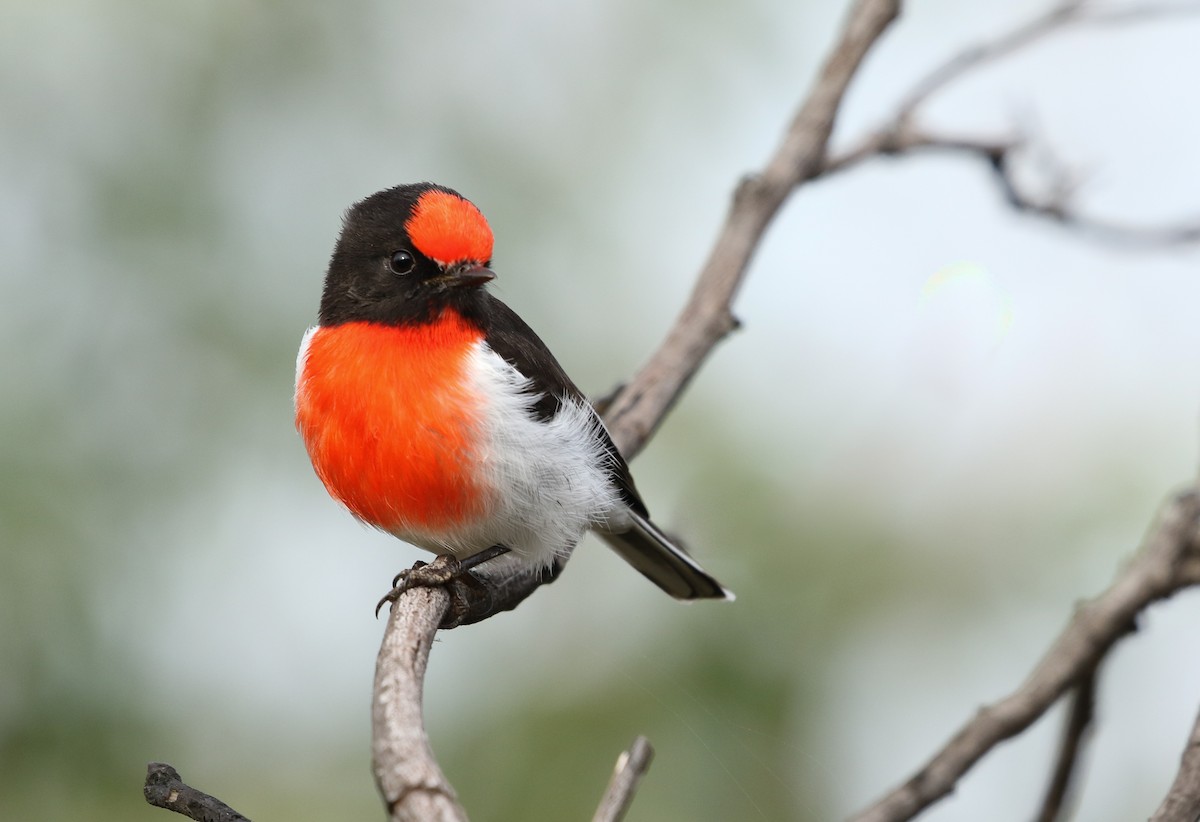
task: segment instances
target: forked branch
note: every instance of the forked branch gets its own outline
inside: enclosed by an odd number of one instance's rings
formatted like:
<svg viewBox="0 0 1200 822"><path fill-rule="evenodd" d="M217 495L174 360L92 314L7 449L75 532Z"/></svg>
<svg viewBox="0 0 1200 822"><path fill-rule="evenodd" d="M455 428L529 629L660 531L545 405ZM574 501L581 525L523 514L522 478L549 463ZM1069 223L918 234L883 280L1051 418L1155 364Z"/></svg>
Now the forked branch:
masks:
<svg viewBox="0 0 1200 822"><path fill-rule="evenodd" d="M724 222L685 305L660 347L610 402L604 415L614 441L629 460L644 447L716 345L737 325L731 307L762 238L789 195L808 181L851 169L871 158L938 151L977 157L988 164L1008 203L1019 211L1107 237L1161 245L1200 241L1200 221L1165 227L1123 225L1081 215L1070 200L1076 187L1068 170L1058 168L1040 192L1028 190L1014 172L1016 159L1030 141L1011 135L974 137L936 133L918 124L920 109L934 96L983 65L1010 55L1071 24L1125 22L1200 9L1196 6L1152 5L1101 8L1084 0L1061 1L1044 14L949 59L919 82L899 101L891 121L849 143L850 148L832 155L828 147L846 91L870 51L900 12L900 0L855 0L836 42L779 145L760 172L746 176L737 187ZM1118 639L1133 629L1137 615L1151 604L1200 581L1196 534L1200 495L1192 488L1172 498L1137 558L1102 596L1081 607L1026 682L1006 699L982 710L910 780L857 817L872 822L907 819L952 790L958 778L998 742L1022 731L1066 691L1080 684ZM377 782L392 820L463 820L467 817L431 752L422 717L423 680L433 638L447 607L447 594L439 589L414 588L400 597L391 610L377 662L373 714L373 758ZM1174 786L1155 821L1194 819L1200 804L1200 723L1199 719ZM619 819L649 759L647 746L634 745L614 781L618 803L599 810L596 819ZM173 805L153 801L148 779L147 800L178 811L181 781L160 769L156 778L172 786L164 793L156 782L154 797L173 797ZM1066 750L1062 767L1066 785L1076 753ZM1053 814L1059 788L1054 787L1045 806ZM231 813L230 820L243 819L211 797L206 798ZM619 814L604 818L605 808L617 807Z"/></svg>

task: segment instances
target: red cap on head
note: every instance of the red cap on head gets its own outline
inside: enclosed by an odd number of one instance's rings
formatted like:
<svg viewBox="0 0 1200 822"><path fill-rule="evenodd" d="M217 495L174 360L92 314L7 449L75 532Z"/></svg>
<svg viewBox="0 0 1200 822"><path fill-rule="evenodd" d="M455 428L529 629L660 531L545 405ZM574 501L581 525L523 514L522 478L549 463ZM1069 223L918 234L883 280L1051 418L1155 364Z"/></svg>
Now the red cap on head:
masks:
<svg viewBox="0 0 1200 822"><path fill-rule="evenodd" d="M446 264L467 261L485 263L492 258L493 236L487 221L475 205L454 194L435 189L422 193L405 226L407 232L417 250L439 263Z"/></svg>

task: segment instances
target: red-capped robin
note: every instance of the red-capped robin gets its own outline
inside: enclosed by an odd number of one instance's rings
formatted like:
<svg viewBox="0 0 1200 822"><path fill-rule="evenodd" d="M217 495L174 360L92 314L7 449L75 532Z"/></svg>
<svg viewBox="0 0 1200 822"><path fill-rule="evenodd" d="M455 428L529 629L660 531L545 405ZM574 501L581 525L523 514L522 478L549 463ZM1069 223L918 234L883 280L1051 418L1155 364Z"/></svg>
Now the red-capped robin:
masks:
<svg viewBox="0 0 1200 822"><path fill-rule="evenodd" d="M330 494L364 522L440 556L432 565L412 570L386 601L412 585L448 584L455 600L443 627L474 622L515 606L539 585L555 578L585 532L592 529L636 569L676 599L733 597L652 522L625 463L595 411L539 337L511 309L484 288L496 275L491 269L493 234L480 211L458 193L442 186L422 183L395 187L369 196L349 209L328 268L317 324L304 335L296 366L295 421L318 476Z"/></svg>

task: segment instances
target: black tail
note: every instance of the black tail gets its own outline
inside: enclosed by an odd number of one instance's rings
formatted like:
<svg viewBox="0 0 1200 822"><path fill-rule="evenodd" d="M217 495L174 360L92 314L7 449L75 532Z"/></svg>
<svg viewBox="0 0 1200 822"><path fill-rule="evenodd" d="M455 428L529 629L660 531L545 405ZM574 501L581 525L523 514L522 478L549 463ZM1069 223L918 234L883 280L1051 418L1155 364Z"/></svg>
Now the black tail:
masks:
<svg viewBox="0 0 1200 822"><path fill-rule="evenodd" d="M661 531L648 520L632 512L634 523L633 529L622 533L602 532L598 533L623 559L667 593L678 599L692 599L709 598L733 600L735 595L728 591L681 548L676 545Z"/></svg>

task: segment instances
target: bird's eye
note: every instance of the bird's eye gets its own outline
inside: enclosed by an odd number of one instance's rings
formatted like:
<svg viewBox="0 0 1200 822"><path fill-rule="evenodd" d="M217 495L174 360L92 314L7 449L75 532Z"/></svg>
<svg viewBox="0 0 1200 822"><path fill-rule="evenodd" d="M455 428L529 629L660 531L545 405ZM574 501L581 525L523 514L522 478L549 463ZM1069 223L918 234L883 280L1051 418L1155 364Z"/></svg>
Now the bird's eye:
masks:
<svg viewBox="0 0 1200 822"><path fill-rule="evenodd" d="M399 275L404 275L410 273L413 269L415 265L415 259L409 251L405 250L399 250L393 253L389 261L389 267L392 272Z"/></svg>

